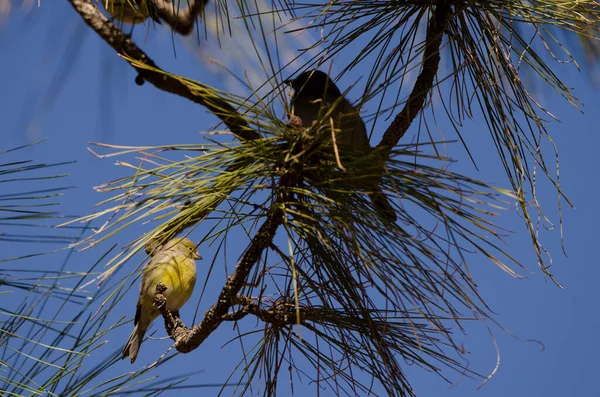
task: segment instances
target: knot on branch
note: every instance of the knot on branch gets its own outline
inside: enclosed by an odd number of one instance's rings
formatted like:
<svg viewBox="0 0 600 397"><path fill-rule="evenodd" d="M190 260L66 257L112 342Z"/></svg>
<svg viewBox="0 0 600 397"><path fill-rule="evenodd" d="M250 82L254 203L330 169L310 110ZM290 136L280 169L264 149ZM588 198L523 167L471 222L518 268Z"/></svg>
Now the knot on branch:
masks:
<svg viewBox="0 0 600 397"><path fill-rule="evenodd" d="M266 310L262 310L259 317L264 321L280 327L287 325L298 323L302 323L302 319L295 316L300 313L296 311L296 307L291 297L283 297L273 302L273 305Z"/></svg>
<svg viewBox="0 0 600 397"><path fill-rule="evenodd" d="M301 312L295 310L296 308L289 297L284 297L277 300L267 309L262 308L261 302L257 298L253 298L242 295L236 295L235 304L242 307L238 310L227 314L223 316L223 321L236 321L240 320L249 314L256 316L259 319L276 327L283 327L295 324L302 324L304 320ZM300 314L299 318L296 314Z"/></svg>

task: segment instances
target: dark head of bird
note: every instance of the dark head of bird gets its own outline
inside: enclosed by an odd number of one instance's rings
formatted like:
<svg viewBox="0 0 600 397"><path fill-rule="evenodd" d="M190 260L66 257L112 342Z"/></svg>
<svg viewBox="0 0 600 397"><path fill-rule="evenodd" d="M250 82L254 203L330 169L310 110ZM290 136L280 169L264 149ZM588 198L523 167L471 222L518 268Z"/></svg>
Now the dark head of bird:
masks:
<svg viewBox="0 0 600 397"><path fill-rule="evenodd" d="M321 71L315 69L304 72L295 78L286 80L285 83L292 87L296 94L302 92L302 94L313 98L321 98L325 93L337 97L342 95L340 91L327 74Z"/></svg>

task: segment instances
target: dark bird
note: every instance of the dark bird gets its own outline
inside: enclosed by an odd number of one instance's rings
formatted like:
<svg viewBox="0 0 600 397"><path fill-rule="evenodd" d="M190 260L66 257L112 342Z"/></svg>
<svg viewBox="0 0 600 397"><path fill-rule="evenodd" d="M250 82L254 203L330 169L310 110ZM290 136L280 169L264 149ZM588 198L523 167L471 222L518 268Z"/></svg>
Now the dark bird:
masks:
<svg viewBox="0 0 600 397"><path fill-rule="evenodd" d="M318 70L309 70L292 79L284 81L294 89L294 94L291 100L291 107L293 115L299 117L306 128L311 126L327 113L333 119L335 128L341 131L335 135L336 145L341 149L346 147L358 152L369 153L372 149L370 145L365 124L358 111L343 95L339 89L326 73ZM383 218L391 222L396 221L397 217L394 209L379 186L375 186L369 195L376 211Z"/></svg>

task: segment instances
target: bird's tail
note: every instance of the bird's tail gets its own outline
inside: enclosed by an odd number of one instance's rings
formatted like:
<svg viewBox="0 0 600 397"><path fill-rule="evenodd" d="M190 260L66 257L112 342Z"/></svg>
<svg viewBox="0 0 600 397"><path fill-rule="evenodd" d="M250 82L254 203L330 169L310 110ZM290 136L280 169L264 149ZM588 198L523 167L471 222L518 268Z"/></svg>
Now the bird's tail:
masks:
<svg viewBox="0 0 600 397"><path fill-rule="evenodd" d="M390 222L395 222L397 219L396 211L390 203L386 195L379 189L369 195L375 209L379 216L386 220Z"/></svg>
<svg viewBox="0 0 600 397"><path fill-rule="evenodd" d="M134 363L137 358L140 346L143 340L146 330L141 328L139 322L134 328L134 329L130 336L128 341L123 350L122 355L122 360L129 356L131 363Z"/></svg>

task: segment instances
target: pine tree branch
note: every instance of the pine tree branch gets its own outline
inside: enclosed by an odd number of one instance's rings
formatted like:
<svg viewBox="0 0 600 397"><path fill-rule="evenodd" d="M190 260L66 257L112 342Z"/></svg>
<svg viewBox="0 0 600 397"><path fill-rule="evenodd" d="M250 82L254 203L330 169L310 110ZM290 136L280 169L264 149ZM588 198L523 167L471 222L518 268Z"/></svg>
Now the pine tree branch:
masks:
<svg viewBox="0 0 600 397"><path fill-rule="evenodd" d="M297 324L302 324L305 320L307 316L314 312L320 310L310 307L304 307L296 309L293 298L288 298L284 297L272 303L272 305L266 309L262 308L259 302L255 299L241 295L237 295L235 304L242 307L234 312L227 313L223 318L224 321L237 321L249 314L253 315L265 322L280 327Z"/></svg>
<svg viewBox="0 0 600 397"><path fill-rule="evenodd" d="M200 84L200 91L197 84L192 85L172 77L165 73L126 35L103 15L98 8L89 0L68 0L75 9L92 29L119 54L142 64L149 66L151 69L139 67L129 60L130 65L135 68L141 77L159 89L188 99L193 102L204 106L215 115L220 118L236 137L241 140L251 140L260 138L258 133L249 127L247 121L227 102L214 94L210 87Z"/></svg>
<svg viewBox="0 0 600 397"><path fill-rule="evenodd" d="M413 121L424 108L425 100L433 87L434 80L437 73L440 61L440 49L446 24L450 15L451 11L447 1L441 0L437 4L428 24L423 55L422 69L408 98L403 109L396 116L388 128L385 132L383 137L377 147L383 149L382 156L387 159L392 149L396 146L407 131Z"/></svg>

